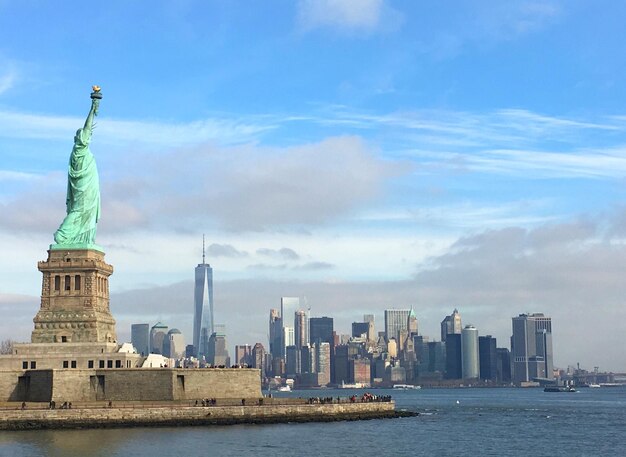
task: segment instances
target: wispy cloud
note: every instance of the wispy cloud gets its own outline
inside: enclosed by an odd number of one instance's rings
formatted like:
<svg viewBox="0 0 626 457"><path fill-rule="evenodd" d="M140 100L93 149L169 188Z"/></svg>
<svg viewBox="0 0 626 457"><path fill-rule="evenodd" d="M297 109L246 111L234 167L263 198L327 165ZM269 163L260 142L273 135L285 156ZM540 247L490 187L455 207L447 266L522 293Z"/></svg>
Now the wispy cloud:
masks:
<svg viewBox="0 0 626 457"><path fill-rule="evenodd" d="M29 181L33 179L37 179L41 176L36 174L9 170L0 170L0 182L17 181Z"/></svg>
<svg viewBox="0 0 626 457"><path fill-rule="evenodd" d="M244 251L240 251L233 246L229 244L222 244L212 243L207 249L207 254L211 257L223 257L236 258L247 257L248 253Z"/></svg>
<svg viewBox="0 0 626 457"><path fill-rule="evenodd" d="M347 0L300 0L298 4L297 19L299 26L305 31L327 27L345 31L373 31L384 26L396 25L400 19L399 13L388 5L384 0L361 0L357 1Z"/></svg>
<svg viewBox="0 0 626 457"><path fill-rule="evenodd" d="M516 0L503 3L487 3L488 7L480 8L480 13L476 15L477 25L488 35L503 39L512 38L516 36L537 31L558 18L562 11L560 1L552 0Z"/></svg>
<svg viewBox="0 0 626 457"><path fill-rule="evenodd" d="M340 129L348 125L369 135L385 135L388 154L412 159L419 163L421 172L426 172L430 169L448 168L456 171L489 173L531 178L615 178L623 176L626 169L626 126L622 116L606 116L589 119L551 116L522 109L504 109L483 113L478 113L435 110L374 114L352 111L344 107L331 107L329 116L313 121Z"/></svg>
<svg viewBox="0 0 626 457"><path fill-rule="evenodd" d="M419 207L412 207L404 206L400 208L377 211L367 211L358 216L358 220L366 223L377 222L390 222L396 225L407 223L424 227L441 227L456 228L466 230L477 230L485 227L500 228L513 225L526 227L539 225L563 219L565 215L554 214L546 215L541 214L547 205L545 201L533 201L523 200L497 204L483 204L468 202L443 205L423 205Z"/></svg>
<svg viewBox="0 0 626 457"><path fill-rule="evenodd" d="M295 270L311 271L322 270L327 270L335 268L333 264L326 262L322 262L316 261L314 262L310 262L294 267Z"/></svg>
<svg viewBox="0 0 626 457"><path fill-rule="evenodd" d="M275 249L263 248L259 248L256 252L258 255L287 260L297 260L301 257L293 249L287 248Z"/></svg>
<svg viewBox="0 0 626 457"><path fill-rule="evenodd" d="M11 89L15 84L18 78L18 74L16 68L11 67L1 75L0 73L0 95L1 95Z"/></svg>
<svg viewBox="0 0 626 457"><path fill-rule="evenodd" d="M267 122L255 124L235 119L227 119L209 118L188 123L174 123L100 118L95 121L100 142L107 143L125 144L136 143L145 144L162 149L208 143L225 144L240 144L255 140L264 133L277 127ZM27 139L64 140L71 139L75 130L84 123L84 118L69 116L56 116L5 111L0 111L0 137Z"/></svg>

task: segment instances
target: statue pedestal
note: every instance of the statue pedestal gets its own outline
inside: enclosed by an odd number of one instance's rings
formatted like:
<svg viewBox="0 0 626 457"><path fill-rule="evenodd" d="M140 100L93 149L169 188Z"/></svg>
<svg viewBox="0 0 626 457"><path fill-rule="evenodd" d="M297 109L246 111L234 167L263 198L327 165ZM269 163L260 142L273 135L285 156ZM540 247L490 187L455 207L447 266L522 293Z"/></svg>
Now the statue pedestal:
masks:
<svg viewBox="0 0 626 457"><path fill-rule="evenodd" d="M31 338L32 343L76 343L80 342L105 343L116 341L115 321L110 312L109 303L109 289L108 278L113 272L113 267L104 261L104 252L94 249L68 249L67 245L61 249L49 249L47 261L38 262L38 268L43 274L41 302L40 309L34 319L35 326Z"/></svg>
<svg viewBox="0 0 626 457"><path fill-rule="evenodd" d="M50 250L61 251L84 250L94 250L102 252L104 255L104 249L100 246L96 244L84 243L77 243L75 244L51 244L49 247Z"/></svg>

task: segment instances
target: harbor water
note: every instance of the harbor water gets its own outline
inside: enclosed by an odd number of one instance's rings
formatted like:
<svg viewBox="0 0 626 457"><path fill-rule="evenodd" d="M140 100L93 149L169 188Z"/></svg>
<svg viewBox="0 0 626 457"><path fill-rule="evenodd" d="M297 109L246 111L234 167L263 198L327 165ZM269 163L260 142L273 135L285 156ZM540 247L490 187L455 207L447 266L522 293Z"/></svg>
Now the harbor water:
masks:
<svg viewBox="0 0 626 457"><path fill-rule="evenodd" d="M443 456L585 456L626 455L626 387L581 389L574 393L547 393L540 389L478 388L399 390L370 390L375 394L393 396L399 408L420 412L418 417L347 422L199 427L135 428L115 429L0 432L0 456L90 456L94 457L219 456L296 456L309 457L332 456L411 456L420 455ZM365 390L333 390L329 389L274 394L287 397L332 397L362 394Z"/></svg>

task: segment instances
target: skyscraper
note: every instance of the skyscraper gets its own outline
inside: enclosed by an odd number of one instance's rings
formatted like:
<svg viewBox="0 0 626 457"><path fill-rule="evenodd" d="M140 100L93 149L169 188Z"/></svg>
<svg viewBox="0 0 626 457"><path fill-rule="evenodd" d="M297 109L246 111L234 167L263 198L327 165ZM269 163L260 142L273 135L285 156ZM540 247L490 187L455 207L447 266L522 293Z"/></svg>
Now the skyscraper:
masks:
<svg viewBox="0 0 626 457"><path fill-rule="evenodd" d="M240 365L252 365L252 347L247 344L242 345L235 345L235 364Z"/></svg>
<svg viewBox="0 0 626 457"><path fill-rule="evenodd" d="M307 314L305 310L298 310L295 312L294 323L295 330L294 328L295 345L299 347L303 346L309 342L308 331L308 319Z"/></svg>
<svg viewBox="0 0 626 457"><path fill-rule="evenodd" d="M149 324L131 324L131 342L133 346L137 351L137 352L143 356L147 356L150 352L150 329Z"/></svg>
<svg viewBox="0 0 626 457"><path fill-rule="evenodd" d="M333 318L327 317L309 318L309 333L310 343L315 345L315 358L318 366L321 362L324 367L326 363L325 359L320 361L320 349L324 356L328 350L328 381L326 381L326 374L320 375L322 380L318 382L320 386L334 380L334 349L335 345L334 324ZM328 346L323 346L323 349L320 348L320 343L328 343ZM322 373L317 368L316 373Z"/></svg>
<svg viewBox="0 0 626 457"><path fill-rule="evenodd" d="M446 341L447 335L452 334L461 334L462 330L461 316L456 308L455 308L452 314L445 317L441 324L441 341Z"/></svg>
<svg viewBox="0 0 626 457"><path fill-rule="evenodd" d="M315 360L315 369L318 374L318 385L324 386L330 383L331 379L331 353L330 344L326 342L319 342L318 338L318 342L314 344Z"/></svg>
<svg viewBox="0 0 626 457"><path fill-rule="evenodd" d="M282 330L282 340L281 357L286 358L286 347L288 346L295 345L295 312L300 309L300 299L297 297L281 297L281 308Z"/></svg>
<svg viewBox="0 0 626 457"><path fill-rule="evenodd" d="M261 343L256 343L252 350L252 368L260 368L262 377L264 377L265 373L265 349Z"/></svg>
<svg viewBox="0 0 626 457"><path fill-rule="evenodd" d="M532 314L521 314L517 317L512 317L512 326L513 334L511 338L511 348L513 363L513 380L516 384L531 381L535 378L553 378L553 360L552 345L551 318L545 316L541 312Z"/></svg>
<svg viewBox="0 0 626 457"><path fill-rule="evenodd" d="M363 321L369 323L368 340L371 341L375 341L376 339L375 324L375 319L373 314L365 314L363 317Z"/></svg>
<svg viewBox="0 0 626 457"><path fill-rule="evenodd" d="M497 379L497 352L496 339L489 335L479 337L479 354L480 376L481 379L495 382Z"/></svg>
<svg viewBox="0 0 626 457"><path fill-rule="evenodd" d="M361 335L365 335L365 338L368 339L368 337L370 330L371 323L369 322L353 322L352 325L352 331L351 336L357 338L363 336Z"/></svg>
<svg viewBox="0 0 626 457"><path fill-rule="evenodd" d="M412 306L411 306L408 317L407 318L407 333L409 337L411 337L418 334L418 321Z"/></svg>
<svg viewBox="0 0 626 457"><path fill-rule="evenodd" d="M448 334L445 344L446 358L446 373L445 375L446 379L461 379L462 375L462 347L461 334Z"/></svg>
<svg viewBox="0 0 626 457"><path fill-rule="evenodd" d="M227 348L226 336L224 331L224 327L221 325L216 327L216 332L212 333L209 338L207 348L207 362L214 366L223 366L230 367L230 359Z"/></svg>
<svg viewBox="0 0 626 457"><path fill-rule="evenodd" d="M169 330L163 341L163 356L170 358L177 359L181 358L185 356L185 341L183 335L178 329L174 328Z"/></svg>
<svg viewBox="0 0 626 457"><path fill-rule="evenodd" d="M478 378L480 373L479 370L479 348L478 331L473 325L467 325L462 331L462 377L465 379L471 379Z"/></svg>
<svg viewBox="0 0 626 457"><path fill-rule="evenodd" d="M511 383L511 357L509 349L505 348L496 348L496 363L497 381L503 383Z"/></svg>
<svg viewBox="0 0 626 457"><path fill-rule="evenodd" d="M213 278L211 265L205 263L205 256L204 235L203 237L203 248L202 263L195 268L194 312L194 324L193 343L198 358L206 357L208 354L208 344L210 336L215 332L214 321L213 286Z"/></svg>
<svg viewBox="0 0 626 457"><path fill-rule="evenodd" d="M296 373L301 373L301 348L309 343L309 329L307 312L304 310L297 310L295 313L295 320L294 337L296 349Z"/></svg>
<svg viewBox="0 0 626 457"><path fill-rule="evenodd" d="M168 326L159 322L151 328L150 335L150 352L154 354L163 354L163 343L167 335L168 330Z"/></svg>
<svg viewBox="0 0 626 457"><path fill-rule="evenodd" d="M330 344L328 345L334 346L333 330L333 318L327 317L318 317L314 318L311 318L309 322L310 334L310 343L312 344L317 341L326 342Z"/></svg>
<svg viewBox="0 0 626 457"><path fill-rule="evenodd" d="M269 345L270 353L273 357L278 358L282 357L281 353L282 343L282 320L278 309L270 309L269 324Z"/></svg>
<svg viewBox="0 0 626 457"><path fill-rule="evenodd" d="M395 338L399 345L403 343L400 339L400 330L408 331L408 321L411 310L407 309L388 309L384 311L385 333L387 340Z"/></svg>

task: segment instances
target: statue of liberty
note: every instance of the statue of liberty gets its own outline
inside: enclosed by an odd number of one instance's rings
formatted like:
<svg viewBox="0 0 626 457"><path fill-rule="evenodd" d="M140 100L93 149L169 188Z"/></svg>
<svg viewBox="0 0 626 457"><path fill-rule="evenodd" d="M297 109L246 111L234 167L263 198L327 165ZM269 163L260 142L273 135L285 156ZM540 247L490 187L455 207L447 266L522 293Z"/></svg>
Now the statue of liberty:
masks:
<svg viewBox="0 0 626 457"><path fill-rule="evenodd" d="M78 248L99 248L95 245L96 225L100 217L100 202L99 179L95 159L89 148L89 144L92 136L94 116L97 116L97 112L102 95L98 86L93 86L93 91L91 95L92 102L91 107L83 128L78 129L74 138L74 144L69 160L66 205L67 214L53 238L57 244L51 246L51 249Z"/></svg>

